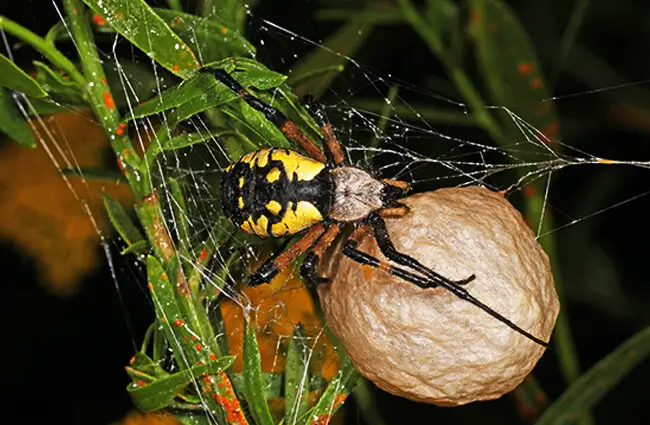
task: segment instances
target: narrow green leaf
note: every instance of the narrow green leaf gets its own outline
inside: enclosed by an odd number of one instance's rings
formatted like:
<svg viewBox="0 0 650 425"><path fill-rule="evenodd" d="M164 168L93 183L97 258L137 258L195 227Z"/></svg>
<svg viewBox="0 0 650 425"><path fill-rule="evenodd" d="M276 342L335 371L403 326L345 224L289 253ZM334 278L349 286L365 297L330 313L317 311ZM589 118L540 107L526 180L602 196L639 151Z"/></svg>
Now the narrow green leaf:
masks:
<svg viewBox="0 0 650 425"><path fill-rule="evenodd" d="M524 28L503 0L469 0L470 15L477 17L469 24L469 33L475 45L475 50L485 84L488 90L493 104L506 107L540 131L544 136L535 133L534 137L547 137L546 143L559 137L559 123L554 102L550 98L542 68L530 39ZM503 122L510 130L511 135L524 136L516 125L516 118L502 113Z"/></svg>
<svg viewBox="0 0 650 425"><path fill-rule="evenodd" d="M23 93L34 98L39 98L46 97L47 93L43 89L36 80L35 80L21 69L10 59L0 53L0 74L2 77L0 80L0 87L4 87L14 91Z"/></svg>
<svg viewBox="0 0 650 425"><path fill-rule="evenodd" d="M279 398L284 396L283 386L284 378L283 373L262 373L262 381L265 392L265 399L270 399ZM242 393L246 393L246 380L245 373L232 373L230 374L233 385Z"/></svg>
<svg viewBox="0 0 650 425"><path fill-rule="evenodd" d="M65 175L76 176L88 180L101 180L116 183L114 182L126 183L126 180L120 171L106 169L97 167L78 167L76 168L67 168L61 169L61 173Z"/></svg>
<svg viewBox="0 0 650 425"><path fill-rule="evenodd" d="M306 335L302 324L298 324L295 328L289 344L285 364L285 424L290 425L298 423L298 418L301 418L308 409L309 405L309 356L307 347L305 343Z"/></svg>
<svg viewBox="0 0 650 425"><path fill-rule="evenodd" d="M593 406L639 364L646 360L650 353L650 326L634 335L609 354L586 372L552 405L548 408L535 425L558 425L574 423L580 413Z"/></svg>
<svg viewBox="0 0 650 425"><path fill-rule="evenodd" d="M308 423L312 423L317 420L321 423L328 423L343 403L348 394L352 391L359 380L360 376L347 356L341 359L341 366L338 373L329 384L317 403L307 414L310 419L313 419Z"/></svg>
<svg viewBox="0 0 650 425"><path fill-rule="evenodd" d="M143 385L135 382L128 385L127 390L135 405L140 409L146 412L167 407L176 395L191 383L205 375L219 374L230 366L235 360L235 356L226 356L202 365L198 365L193 367Z"/></svg>
<svg viewBox="0 0 650 425"><path fill-rule="evenodd" d="M202 95L193 98L174 109L169 115L169 122L172 127L182 121L190 118L195 115L210 109L219 107L238 98L237 94L232 91L223 85L216 83Z"/></svg>
<svg viewBox="0 0 650 425"><path fill-rule="evenodd" d="M428 0L426 4L424 15L433 30L437 32L438 36L442 41L445 47L445 55L453 64L459 64L462 53L463 42L463 35L461 29L461 15L459 5L452 0Z"/></svg>
<svg viewBox="0 0 650 425"><path fill-rule="evenodd" d="M51 63L65 71L70 77L74 81L80 86L85 86L86 82L84 78L71 61L50 43L28 29L10 20L3 16L0 16L0 29L1 29L23 41L45 56Z"/></svg>
<svg viewBox="0 0 650 425"><path fill-rule="evenodd" d="M133 222L122 205L108 194L103 193L104 204L111 222L124 241L129 245L144 239L144 237L140 231Z"/></svg>
<svg viewBox="0 0 650 425"><path fill-rule="evenodd" d="M351 56L364 44L374 27L374 23L363 20L362 13L354 15L337 31L325 40L324 43L302 58L292 68L292 75L300 76L319 69L345 65L347 58ZM339 72L330 72L319 78L312 78L305 80L299 85L295 85L290 78L289 83L294 85L294 91L299 97L311 93L318 98L324 93Z"/></svg>
<svg viewBox="0 0 650 425"><path fill-rule="evenodd" d="M225 112L232 116L231 117L236 118L245 126L255 133L270 146L290 148L291 146L283 134L274 124L267 120L265 116L260 112L254 109L241 99L239 108L231 107L239 112L237 117L228 110Z"/></svg>
<svg viewBox="0 0 650 425"><path fill-rule="evenodd" d="M126 119L131 120L157 114L184 104L195 98L202 96L207 92L214 91L213 89L216 85L215 77L205 74L200 74L193 78L186 80L178 86L172 87L133 109L133 110Z"/></svg>
<svg viewBox="0 0 650 425"><path fill-rule="evenodd" d="M85 3L104 19L106 23L152 58L161 65L176 75L182 77L187 77L200 66L194 52L165 22L144 0L84 0Z"/></svg>
<svg viewBox="0 0 650 425"><path fill-rule="evenodd" d="M282 84L288 79L285 75L269 70L251 69L234 73L233 75L238 82L245 88L254 87L259 90L267 90L279 87Z"/></svg>
<svg viewBox="0 0 650 425"><path fill-rule="evenodd" d="M36 147L36 141L34 138L30 127L23 115L19 110L16 104L16 100L8 90L0 88L0 132L6 134L11 138L23 146L32 148Z"/></svg>
<svg viewBox="0 0 650 425"><path fill-rule="evenodd" d="M258 425L275 425L266 399L266 395L261 367L261 359L254 326L249 322L246 327L246 332L244 336L243 361L243 366L246 390L246 400Z"/></svg>
<svg viewBox="0 0 650 425"><path fill-rule="evenodd" d="M511 394L520 417L528 423L533 423L548 406L549 400L539 381L535 378L534 374L530 374Z"/></svg>
<svg viewBox="0 0 650 425"><path fill-rule="evenodd" d="M45 41L54 46L57 41L65 39L70 39L69 33L67 29L65 20L60 20L52 26L48 31L45 37Z"/></svg>
<svg viewBox="0 0 650 425"><path fill-rule="evenodd" d="M168 23L171 29L175 32L196 52L202 63L210 62L233 56L255 55L255 47L236 31L215 17L207 18L167 9L155 8L155 12Z"/></svg>
<svg viewBox="0 0 650 425"><path fill-rule="evenodd" d="M81 90L74 81L65 78L65 76L54 71L46 64L39 61L33 61L33 64L36 69L36 79L42 88L49 93L52 98L58 101L75 104L86 104Z"/></svg>
<svg viewBox="0 0 650 425"><path fill-rule="evenodd" d="M123 255L132 254L138 256L142 255L148 251L150 247L148 242L145 240L141 240L135 242L131 244L120 253Z"/></svg>
<svg viewBox="0 0 650 425"><path fill-rule="evenodd" d="M216 140L224 134L233 133L229 131L214 131L216 132L194 133L187 133L176 136L161 143L156 145L156 149L158 152L165 151L173 151L181 149L212 140Z"/></svg>

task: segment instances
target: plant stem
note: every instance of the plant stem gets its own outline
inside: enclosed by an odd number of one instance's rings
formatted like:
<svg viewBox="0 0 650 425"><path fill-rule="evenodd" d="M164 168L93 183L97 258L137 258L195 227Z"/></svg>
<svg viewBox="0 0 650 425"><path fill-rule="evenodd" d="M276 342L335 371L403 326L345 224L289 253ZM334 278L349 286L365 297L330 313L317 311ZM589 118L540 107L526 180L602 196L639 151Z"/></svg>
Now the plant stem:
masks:
<svg viewBox="0 0 650 425"><path fill-rule="evenodd" d="M118 130L120 118L114 103L112 95L106 79L101 60L97 51L89 24L85 16L85 7L80 0L64 0L64 7L72 36L78 50L83 74L78 77L83 83L81 87L85 92L95 116L106 131L111 144L120 162L124 167L124 173L136 198L140 200L143 194L140 182L140 160L130 140L123 130Z"/></svg>

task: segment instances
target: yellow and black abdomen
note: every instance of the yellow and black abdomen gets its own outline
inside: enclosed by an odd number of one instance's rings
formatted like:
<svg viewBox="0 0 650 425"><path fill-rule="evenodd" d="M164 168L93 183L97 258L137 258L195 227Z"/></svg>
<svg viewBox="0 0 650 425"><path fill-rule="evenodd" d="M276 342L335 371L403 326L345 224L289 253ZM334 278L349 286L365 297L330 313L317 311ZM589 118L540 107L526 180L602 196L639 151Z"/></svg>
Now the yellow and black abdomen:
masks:
<svg viewBox="0 0 650 425"><path fill-rule="evenodd" d="M260 150L246 154L236 162L228 166L221 180L221 205L226 215L245 232L262 237L279 237L300 232L328 216L332 204L333 194L333 182L328 170L324 164L289 150L272 148Z"/></svg>

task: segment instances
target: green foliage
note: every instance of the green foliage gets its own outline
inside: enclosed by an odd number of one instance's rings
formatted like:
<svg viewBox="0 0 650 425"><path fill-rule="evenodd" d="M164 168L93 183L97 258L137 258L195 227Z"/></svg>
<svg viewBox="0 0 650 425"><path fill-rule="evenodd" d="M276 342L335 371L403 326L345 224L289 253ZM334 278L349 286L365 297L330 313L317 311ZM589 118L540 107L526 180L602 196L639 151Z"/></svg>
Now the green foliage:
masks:
<svg viewBox="0 0 650 425"><path fill-rule="evenodd" d="M406 25L419 36L446 73L452 88L468 107L467 113L427 106L400 105L395 87L389 94L389 103L372 99L357 99L354 105L380 113L379 128L383 133L389 115L396 114L402 119L475 126L489 135L497 146L507 147L523 132L504 108L495 114L487 105L503 106L544 133L550 143L559 133L559 120L538 56L524 27L503 0L468 0L468 12L452 1L429 1L420 9L408 0L398 0L384 9L327 10L320 17L346 21L318 47L295 61L290 79L254 60L255 48L244 36L245 11L242 1L205 2L201 16L181 12L182 2L169 2L175 10L153 9L143 0L83 0L106 24L93 29L119 34L172 74L173 87L161 91L152 72L140 69L136 77L146 83L139 94L151 96L122 117L118 109L126 104L124 92L112 102L117 72L103 69L94 42L90 16L78 0L66 0L66 26L57 23L44 38L1 16L0 28L37 51L46 62L34 61L35 78L0 54L0 130L24 146L37 146L31 130L15 99L25 94L37 111L58 111L55 102L77 106L90 106L110 137L113 149L124 168L124 175L101 169L70 169L63 172L88 178L127 181L136 196L137 225L127 210L107 194L103 198L110 220L126 245L124 255L146 255L147 278L157 319L127 371L134 381L127 388L135 404L143 410L171 408L183 424L206 424L201 408L215 412L222 423L231 423L226 405L238 407L241 396L250 411L252 424L276 424L266 400L284 395L286 402L283 424L310 423L311 419L328 420L358 385L359 405L366 419L378 414L363 382L340 346L340 371L328 384L311 375L303 326L296 327L288 346L285 374L262 373L258 343L252 323L248 321L244 337L244 372L237 375L227 368L234 362L223 339L223 317L206 313L205 303L219 302L219 290L240 252L227 252L232 226L221 217L203 241L192 239L188 207L181 182L165 175L171 199L161 199L154 189L152 171L166 154L217 139L232 159L261 146L296 148L275 126L208 73L198 73L198 68L224 69L254 95L277 107L313 139L320 140L317 126L298 100L297 93L322 95L345 68L347 57L362 51L372 31L384 31L383 25ZM646 329L627 341L582 375L564 310L555 335L555 348L570 388L542 414L537 425L590 423L590 409L650 353L650 332ZM144 118L166 123L142 156L137 155L125 125L135 125ZM203 274L217 250L230 255L217 274L222 277L207 295ZM524 404L541 410L547 405L533 400L544 391L539 382L530 378L519 390ZM544 200L539 191L525 200L530 221L537 224ZM71 37L79 50L79 68L54 45ZM186 122L198 116L210 125L205 131L187 131ZM552 234L541 241L559 271ZM174 360L174 374L160 366L170 349ZM308 392L323 389L314 406L309 407ZM470 66L478 69L483 84L472 80ZM174 219L174 234L166 226L170 213ZM552 217L544 217L544 229L553 228ZM211 394L204 406L200 404L200 394ZM238 391L236 396L227 392L232 382ZM374 138L369 144L379 146L382 138ZM474 62L466 55L473 46ZM189 383L199 384L200 393Z"/></svg>

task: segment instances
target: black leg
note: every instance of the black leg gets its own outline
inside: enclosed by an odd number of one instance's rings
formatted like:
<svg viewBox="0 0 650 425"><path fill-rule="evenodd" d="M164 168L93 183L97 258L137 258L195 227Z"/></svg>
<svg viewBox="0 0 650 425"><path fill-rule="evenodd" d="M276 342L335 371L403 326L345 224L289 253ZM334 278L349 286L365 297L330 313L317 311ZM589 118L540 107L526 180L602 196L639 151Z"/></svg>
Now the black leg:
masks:
<svg viewBox="0 0 650 425"><path fill-rule="evenodd" d="M324 151L330 165L338 166L343 165L348 165L348 162L342 150L340 143L336 137L330 122L321 103L316 100L312 95L307 95L303 97L303 103L317 123L324 138Z"/></svg>
<svg viewBox="0 0 650 425"><path fill-rule="evenodd" d="M439 274L425 266L415 259L398 251L391 240L384 221L379 215L375 214L366 220L372 227L378 245L383 255L390 260L396 263L416 270L431 279L437 282L444 282L451 285L464 285L475 279L475 275L471 275L463 280L451 280Z"/></svg>
<svg viewBox="0 0 650 425"><path fill-rule="evenodd" d="M358 242L353 239L349 239L344 246L344 255L356 262L360 264L366 264L380 269L386 272L425 289L440 286L448 290L459 298L467 301L479 308L517 332L538 344L544 347L548 347L548 342L541 340L523 329L488 306L472 296L466 289L449 282L447 279L439 280L424 277L408 271L404 269L387 264L372 256L357 249Z"/></svg>
<svg viewBox="0 0 650 425"><path fill-rule="evenodd" d="M219 81L235 93L254 109L264 114L265 118L279 128L286 137L296 142L315 160L325 163L327 159L318 146L314 143L290 120L280 111L274 107L253 96L228 73L221 69L201 68L199 72L211 74Z"/></svg>
<svg viewBox="0 0 650 425"><path fill-rule="evenodd" d="M331 280L327 278L319 275L317 273L320 257L313 252L309 252L306 256L302 263L300 270L301 275L306 282L313 284L317 284L326 283Z"/></svg>

